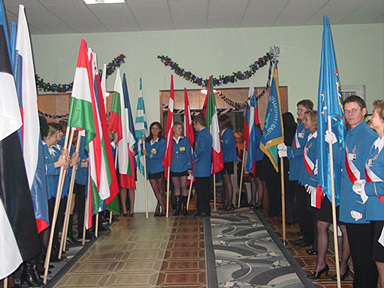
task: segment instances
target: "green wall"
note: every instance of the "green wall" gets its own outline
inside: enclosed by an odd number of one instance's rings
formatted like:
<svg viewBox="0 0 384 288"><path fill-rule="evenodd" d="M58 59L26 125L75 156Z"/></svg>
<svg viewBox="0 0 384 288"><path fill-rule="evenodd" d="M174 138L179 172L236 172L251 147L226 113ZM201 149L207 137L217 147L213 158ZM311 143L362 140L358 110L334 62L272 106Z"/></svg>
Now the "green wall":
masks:
<svg viewBox="0 0 384 288"><path fill-rule="evenodd" d="M159 90L169 89L171 69L165 66L157 59L157 55L168 55L183 68L199 76L206 77L211 74L216 76L230 74L235 71L248 69L248 65L267 52L272 45L278 45L281 51L279 59L279 77L280 85L288 86L289 110L295 112L296 102L304 98L311 98L316 104L319 72L322 26L306 26L300 27L253 28L194 30L161 31L116 33L47 35L34 35L32 39L35 61L36 73L47 82L68 83L73 81L80 38L84 38L88 44L98 55L99 65L110 62L113 58L122 53L126 55L126 63L121 66L121 71L127 74L132 108L136 109L138 90L138 79L142 76L144 95L149 123L159 119ZM367 24L363 25L333 25L332 30L341 85L366 85L366 98L369 112L371 111L373 99L383 99L384 60L384 24ZM175 75L175 89L190 88L195 89L199 87ZM256 72L256 86L264 86L267 79L267 67ZM250 81L246 80L220 87L226 88L239 87L248 87ZM113 90L115 75L108 77L107 90ZM142 211L144 206L143 201L139 200L137 208ZM142 194L137 197L142 199ZM149 200L154 204L154 199Z"/></svg>

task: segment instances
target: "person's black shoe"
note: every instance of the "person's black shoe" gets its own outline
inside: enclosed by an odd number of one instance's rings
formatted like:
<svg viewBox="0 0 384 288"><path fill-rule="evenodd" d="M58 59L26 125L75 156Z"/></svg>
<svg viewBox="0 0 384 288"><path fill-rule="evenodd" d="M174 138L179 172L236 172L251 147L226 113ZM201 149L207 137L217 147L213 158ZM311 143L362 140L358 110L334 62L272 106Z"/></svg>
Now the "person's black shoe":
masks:
<svg viewBox="0 0 384 288"><path fill-rule="evenodd" d="M81 242L77 240L72 236L74 235L68 235L67 240L68 244L71 246L80 246L81 244Z"/></svg>
<svg viewBox="0 0 384 288"><path fill-rule="evenodd" d="M86 231L85 239L87 240L91 240L95 238L94 234L87 230ZM81 233L79 233L78 238L81 239L83 238L83 234Z"/></svg>
<svg viewBox="0 0 384 288"><path fill-rule="evenodd" d="M313 274L307 275L308 280L309 279L316 279L320 278L323 273L326 273L327 276L329 270L329 266L326 264L324 268L317 272L311 273Z"/></svg>
<svg viewBox="0 0 384 288"><path fill-rule="evenodd" d="M211 216L207 213L203 212L201 212L201 213L193 217L198 218L204 219L203 218Z"/></svg>
<svg viewBox="0 0 384 288"><path fill-rule="evenodd" d="M201 213L197 210L195 210L192 214L192 216L197 216Z"/></svg>
<svg viewBox="0 0 384 288"><path fill-rule="evenodd" d="M310 255L318 255L318 252L317 251L313 249L308 249L310 250L306 250L306 253Z"/></svg>
<svg viewBox="0 0 384 288"><path fill-rule="evenodd" d="M24 262L23 271L21 275L21 285L23 285L23 283L27 283L28 285L28 287L42 287L43 283L43 282L38 273L36 270L36 265L30 261L26 261Z"/></svg>

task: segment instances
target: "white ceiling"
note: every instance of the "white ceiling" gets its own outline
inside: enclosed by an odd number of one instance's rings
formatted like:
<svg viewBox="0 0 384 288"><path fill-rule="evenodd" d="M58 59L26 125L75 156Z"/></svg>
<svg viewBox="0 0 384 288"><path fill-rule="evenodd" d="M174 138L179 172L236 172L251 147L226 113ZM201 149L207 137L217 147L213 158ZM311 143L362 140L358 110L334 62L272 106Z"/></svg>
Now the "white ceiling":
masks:
<svg viewBox="0 0 384 288"><path fill-rule="evenodd" d="M127 0L121 4L109 4L87 5L81 0L4 0L8 20L17 23L18 5L23 4L26 8L26 13L32 34L51 34L86 33L137 31L194 29L285 26L322 25L322 18L324 14L328 15L331 24L351 24L384 23L384 0Z"/></svg>

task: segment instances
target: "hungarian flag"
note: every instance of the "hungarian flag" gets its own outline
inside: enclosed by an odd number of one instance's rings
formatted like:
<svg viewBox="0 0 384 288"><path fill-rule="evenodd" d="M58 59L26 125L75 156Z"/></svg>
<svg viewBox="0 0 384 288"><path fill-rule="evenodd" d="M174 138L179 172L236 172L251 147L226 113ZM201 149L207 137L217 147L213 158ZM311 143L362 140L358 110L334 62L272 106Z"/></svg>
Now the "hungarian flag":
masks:
<svg viewBox="0 0 384 288"><path fill-rule="evenodd" d="M142 80L140 77L139 92L139 96L137 104L136 116L135 123L135 132L137 139L138 143L137 147L138 151L137 152L138 166L140 171L143 176L144 174L144 164L143 145L145 145L142 141L142 136L147 137L148 131L148 127L146 119L146 114L144 100L143 95Z"/></svg>
<svg viewBox="0 0 384 288"><path fill-rule="evenodd" d="M129 183L130 188L136 189L135 175L134 156L134 152L136 141L135 131L130 101L127 82L125 72L123 75L123 80L122 84L124 100L124 114L127 118L127 142L128 148L127 146L129 157L128 175Z"/></svg>
<svg viewBox="0 0 384 288"><path fill-rule="evenodd" d="M284 142L284 138L283 123L282 121L281 104L277 75L277 69L275 69L270 90L269 100L267 108L265 121L264 128L262 136L260 143L260 147L263 152L267 155L276 171L278 171L278 152L277 145Z"/></svg>
<svg viewBox="0 0 384 288"><path fill-rule="evenodd" d="M221 147L220 134L218 118L216 107L215 96L213 92L213 87L210 76L208 83L207 105L206 118L206 127L210 132L212 136L213 140L212 145L212 174L215 174L219 172L224 168L222 151Z"/></svg>
<svg viewBox="0 0 384 288"><path fill-rule="evenodd" d="M32 202L19 137L17 131L22 124L14 79L12 75L12 71L5 39L5 33L2 25L0 25L0 244L0 254L2 258L0 262L0 278L4 278L13 272L19 265L23 261L31 259L40 253L40 244L37 230Z"/></svg>
<svg viewBox="0 0 384 288"><path fill-rule="evenodd" d="M332 131L336 136L337 140L342 147L345 147L344 138L345 129L344 120L344 115L342 103L342 98L340 88L339 75L336 62L331 31L327 16L324 16L323 23L322 50L318 94L318 108L317 127L318 135L317 139L318 143L318 173L319 185L321 189L317 189L326 195L331 202L332 200L330 162L330 158L328 146L324 139L326 130L328 130L328 116L330 116ZM336 180L341 178L341 168L338 163L334 161L335 206L339 204L340 181Z"/></svg>
<svg viewBox="0 0 384 288"><path fill-rule="evenodd" d="M132 170L133 164L130 163L129 146L129 133L128 126L128 112L125 101L122 83L120 76L120 72L119 68L116 72L116 78L110 117L109 130L117 133L117 144L118 148L117 151L118 165L120 177L120 186L128 189L133 188L134 182L134 178L132 181Z"/></svg>
<svg viewBox="0 0 384 288"><path fill-rule="evenodd" d="M38 232L39 233L48 227L49 223L47 190L45 173L44 156L42 143L40 135L40 128L37 103L37 96L34 67L32 52L28 26L24 10L24 6L20 5L18 23L16 49L15 74L15 79L18 95L20 110L23 123L21 130L21 139L24 159L35 215Z"/></svg>
<svg viewBox="0 0 384 288"><path fill-rule="evenodd" d="M105 172L105 164L103 165L102 153L103 149L101 143L101 134L95 98L93 75L90 65L90 61L87 52L86 40L81 39L80 47L75 75L73 85L68 123L68 127L75 127L85 130L85 148L89 153L89 176L87 188L88 206L88 210L91 214L87 215L88 221L88 228L92 228L92 215L91 211L97 212L101 204L102 200L109 196L104 188L108 187L108 183L102 173ZM99 195L98 191L102 191L103 195Z"/></svg>
<svg viewBox="0 0 384 288"><path fill-rule="evenodd" d="M253 81L253 75L251 79L249 91L248 96L248 103L247 108L245 113L244 130L244 136L245 146L248 153L247 156L246 170L254 174L255 174L256 170L256 153L257 149L261 149L258 146L258 140L256 136L256 125L259 124L258 112L257 101L254 88Z"/></svg>
<svg viewBox="0 0 384 288"><path fill-rule="evenodd" d="M165 128L166 134L166 148L162 164L163 165L165 169L164 174L166 179L168 175L168 173L167 173L172 161L172 157L173 151L172 152L173 144L173 129L174 123L173 119L174 97L174 90L173 75L171 75L170 94L168 108L167 116L166 129Z"/></svg>
<svg viewBox="0 0 384 288"><path fill-rule="evenodd" d="M100 76L98 72L96 57L96 53L92 53L92 70L94 73L94 78L96 103L98 108L99 121L101 126L101 133L102 155L104 164L106 168L105 170L105 174L107 178L109 189L109 191L105 191L107 197L109 192L109 197L105 198L106 209L113 212L118 213L120 212L119 208L119 204L117 196L119 192L119 188L116 173L111 147L109 144L109 140L108 127L106 115L105 103L104 98L105 93L101 85ZM100 196L101 195L105 194L99 191L99 192Z"/></svg>

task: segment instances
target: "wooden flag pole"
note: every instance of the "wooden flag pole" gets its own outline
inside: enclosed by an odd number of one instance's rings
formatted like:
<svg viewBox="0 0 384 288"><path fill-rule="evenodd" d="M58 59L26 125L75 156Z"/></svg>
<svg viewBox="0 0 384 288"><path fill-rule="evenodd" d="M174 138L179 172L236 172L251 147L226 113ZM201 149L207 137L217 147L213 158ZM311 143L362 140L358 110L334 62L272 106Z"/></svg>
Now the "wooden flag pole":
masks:
<svg viewBox="0 0 384 288"><path fill-rule="evenodd" d="M48 270L52 251L53 241L54 232L56 225L57 219L60 203L63 186L65 175L65 170L63 165L60 169L59 180L58 187L56 195L55 207L54 208L53 217L50 229L51 229L50 234L48 246L46 254L45 262L44 266L45 270L44 272L43 283L46 284L47 282ZM66 135L65 139L64 148L66 151L68 146L69 131L71 130L70 127L67 127ZM71 140L72 142L74 132L72 129L71 134Z"/></svg>
<svg viewBox="0 0 384 288"><path fill-rule="evenodd" d="M341 288L340 270L339 263L339 251L338 247L337 228L336 214L335 197L334 176L333 150L333 147L331 141L329 144L329 152L330 174L331 183L332 201L333 230L334 242L335 256L337 283L337 288ZM328 129L331 133L332 131L331 121L331 117L329 114L328 116Z"/></svg>
<svg viewBox="0 0 384 288"><path fill-rule="evenodd" d="M115 156L115 162L114 160L115 166L115 171L117 167L117 153L118 155L117 151L118 147L116 147ZM112 223L113 213L114 212L110 211L109 224L110 224Z"/></svg>
<svg viewBox="0 0 384 288"><path fill-rule="evenodd" d="M189 207L190 199L193 186L193 182L194 178L192 175L192 179L190 181L190 185L188 193L187 203L187 207L186 208L188 212Z"/></svg>
<svg viewBox="0 0 384 288"><path fill-rule="evenodd" d="M285 197L285 184L284 169L284 165L283 158L280 158L280 166L281 184L282 210L282 228L283 244L286 245L286 216Z"/></svg>
<svg viewBox="0 0 384 288"><path fill-rule="evenodd" d="M214 211L217 211L216 196L216 178L214 173L213 178L213 189L214 187L213 191L214 195L213 194L214 198Z"/></svg>
<svg viewBox="0 0 384 288"><path fill-rule="evenodd" d="M144 190L145 196L145 203L146 215L146 219L150 218L149 217L148 199L148 190L147 175L146 160L146 156L144 155L144 177L145 183L144 181L144 186L145 192ZM146 151L145 146L145 137L143 134L142 139L143 151ZM140 159L139 160L140 162Z"/></svg>
<svg viewBox="0 0 384 288"><path fill-rule="evenodd" d="M168 167L167 176L167 193L166 198L167 196L166 203L166 218L168 218L169 214L169 206L170 190L170 180L171 182L170 175L170 166Z"/></svg>
<svg viewBox="0 0 384 288"><path fill-rule="evenodd" d="M61 240L59 253L58 258L61 259L62 253L62 252L66 250L66 243L68 231L68 227L69 221L73 198L73 192L76 175L77 167L77 165L74 165L72 169L71 181L70 184L69 193L67 199L67 205L66 209L64 222L63 227ZM78 136L76 146L76 152L79 153L81 135L78 132Z"/></svg>
<svg viewBox="0 0 384 288"><path fill-rule="evenodd" d="M241 173L239 189L238 206L239 209L241 205L241 198L242 186L244 174L244 168L247 154L247 150L245 149L244 148L242 163L241 169Z"/></svg>
<svg viewBox="0 0 384 288"><path fill-rule="evenodd" d="M99 216L99 212L96 213L95 226L95 236L97 239L98 235L98 228Z"/></svg>
<svg viewBox="0 0 384 288"><path fill-rule="evenodd" d="M88 194L87 201L86 199L84 206L85 204L84 215L84 219L83 232L82 243L83 247L85 244L86 232L87 216L86 218L87 214L87 210L89 205L89 196ZM89 175L88 177L90 177ZM86 192L88 192L87 190ZM92 215L91 216L92 218Z"/></svg>
<svg viewBox="0 0 384 288"><path fill-rule="evenodd" d="M7 288L8 286L8 277L5 277L3 280L3 288Z"/></svg>

